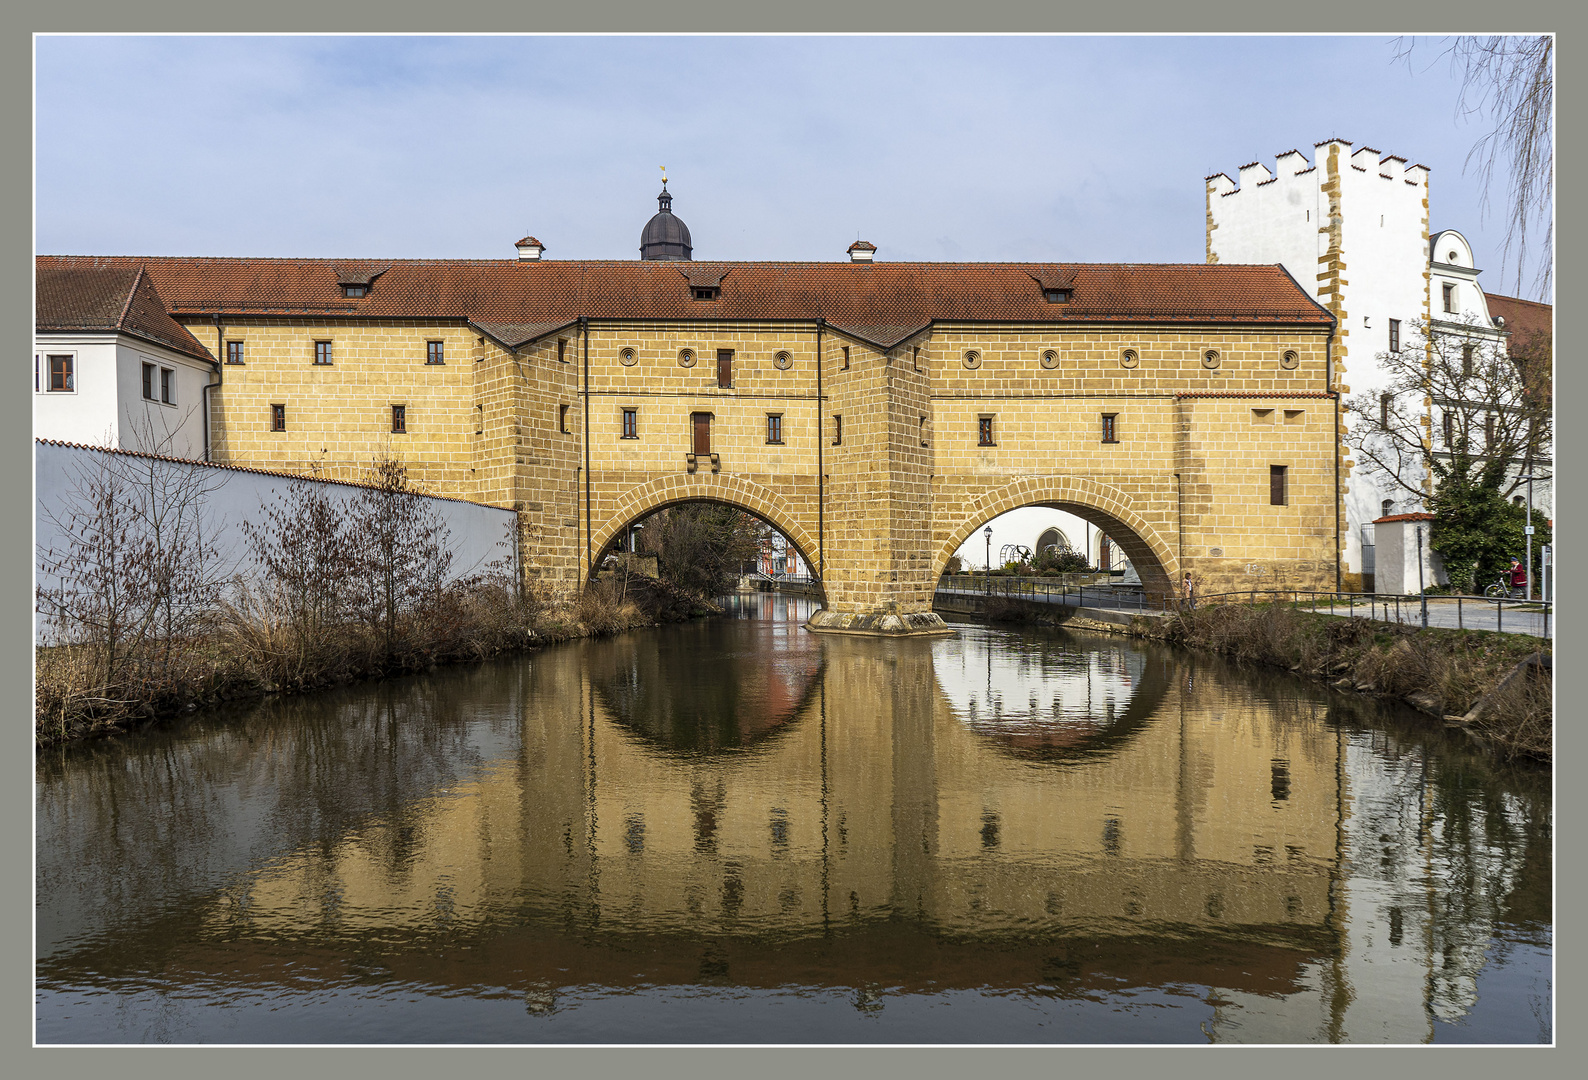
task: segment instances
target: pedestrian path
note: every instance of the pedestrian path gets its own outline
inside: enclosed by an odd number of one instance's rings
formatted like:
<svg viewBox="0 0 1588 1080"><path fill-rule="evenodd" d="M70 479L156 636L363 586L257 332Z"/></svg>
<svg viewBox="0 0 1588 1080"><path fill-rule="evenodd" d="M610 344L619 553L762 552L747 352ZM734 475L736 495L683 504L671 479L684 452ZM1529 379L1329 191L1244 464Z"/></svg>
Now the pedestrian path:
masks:
<svg viewBox="0 0 1588 1080"><path fill-rule="evenodd" d="M1429 597L1427 601L1427 625L1431 627L1511 633L1550 638L1554 636L1554 613L1519 604L1497 602L1477 597ZM938 588L937 595L970 598L1001 597L1039 603L1112 611L1127 614L1158 614L1138 591L1120 594L1108 589L1073 588L1065 592L991 593L975 588ZM1369 599L1365 597L1339 598L1332 605L1325 596L1314 601L1302 598L1299 609L1345 618L1354 616L1418 626L1423 624L1422 605L1417 598Z"/></svg>

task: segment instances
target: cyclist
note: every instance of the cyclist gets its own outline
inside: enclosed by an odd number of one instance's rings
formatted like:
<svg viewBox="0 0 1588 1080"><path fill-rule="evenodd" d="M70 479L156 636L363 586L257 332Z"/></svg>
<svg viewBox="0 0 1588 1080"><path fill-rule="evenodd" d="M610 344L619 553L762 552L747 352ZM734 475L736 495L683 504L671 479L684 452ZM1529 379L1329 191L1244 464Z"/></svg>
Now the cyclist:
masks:
<svg viewBox="0 0 1588 1080"><path fill-rule="evenodd" d="M1511 557L1508 576L1511 598L1526 599L1528 582L1526 569L1516 557Z"/></svg>

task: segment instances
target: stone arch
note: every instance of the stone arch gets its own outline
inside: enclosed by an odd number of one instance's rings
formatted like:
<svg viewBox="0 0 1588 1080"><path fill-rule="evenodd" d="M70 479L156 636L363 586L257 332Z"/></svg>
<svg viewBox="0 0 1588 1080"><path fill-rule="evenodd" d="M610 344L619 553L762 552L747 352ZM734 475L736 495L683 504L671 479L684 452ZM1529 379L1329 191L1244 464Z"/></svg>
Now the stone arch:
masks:
<svg viewBox="0 0 1588 1080"><path fill-rule="evenodd" d="M691 501L712 501L730 504L767 522L788 538L818 581L820 567L814 534L777 493L766 487L733 475L696 473L668 475L634 487L619 495L616 504L592 532L592 551L597 565L587 568L587 574L593 574L599 564L600 556L615 539L620 531L636 519L668 506Z"/></svg>
<svg viewBox="0 0 1588 1080"><path fill-rule="evenodd" d="M1043 505L1071 512L1104 529L1115 540L1137 570L1148 594L1172 596L1180 568L1173 548L1154 527L1131 508L1129 495L1116 487L1083 477L1061 476L1025 476L988 491L965 505L948 532L948 539L935 553L931 580L937 580L949 560L970 535L1000 513L1026 506Z"/></svg>

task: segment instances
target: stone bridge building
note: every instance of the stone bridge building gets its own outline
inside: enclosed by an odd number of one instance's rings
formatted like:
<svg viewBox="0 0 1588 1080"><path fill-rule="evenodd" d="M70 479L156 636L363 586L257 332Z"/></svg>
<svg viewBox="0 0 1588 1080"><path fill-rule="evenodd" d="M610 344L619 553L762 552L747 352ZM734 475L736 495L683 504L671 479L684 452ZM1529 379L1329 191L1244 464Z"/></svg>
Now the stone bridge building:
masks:
<svg viewBox="0 0 1588 1080"><path fill-rule="evenodd" d="M637 518L697 498L733 503L777 527L821 578L825 606L812 627L887 632L942 632L932 608L934 585L954 551L992 516L1023 505L1057 506L1095 523L1126 552L1151 595L1166 595L1189 572L1202 593L1279 584L1334 589L1340 545L1339 400L1331 388L1331 316L1278 265L1102 265L875 262L871 244L856 243L846 263L693 261L689 233L663 203L638 261L553 261L527 236L514 260L352 260L292 258L40 257L52 271L139 265L172 312L219 360L208 398L214 461L351 478L388 452L430 491L520 510L526 571L555 590L580 588Z"/></svg>

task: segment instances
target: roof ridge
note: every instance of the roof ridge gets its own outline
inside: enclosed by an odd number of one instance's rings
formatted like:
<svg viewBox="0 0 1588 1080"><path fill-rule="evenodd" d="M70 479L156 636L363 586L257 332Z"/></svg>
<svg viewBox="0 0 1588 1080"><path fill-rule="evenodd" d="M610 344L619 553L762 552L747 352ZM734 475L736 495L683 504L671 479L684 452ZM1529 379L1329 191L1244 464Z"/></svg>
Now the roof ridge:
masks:
<svg viewBox="0 0 1588 1080"><path fill-rule="evenodd" d="M133 300L137 293L138 287L143 280L145 272L144 266L140 263L132 284L123 303L121 311L114 325L118 329L125 329L125 321L132 305ZM166 306L162 303L162 309Z"/></svg>

